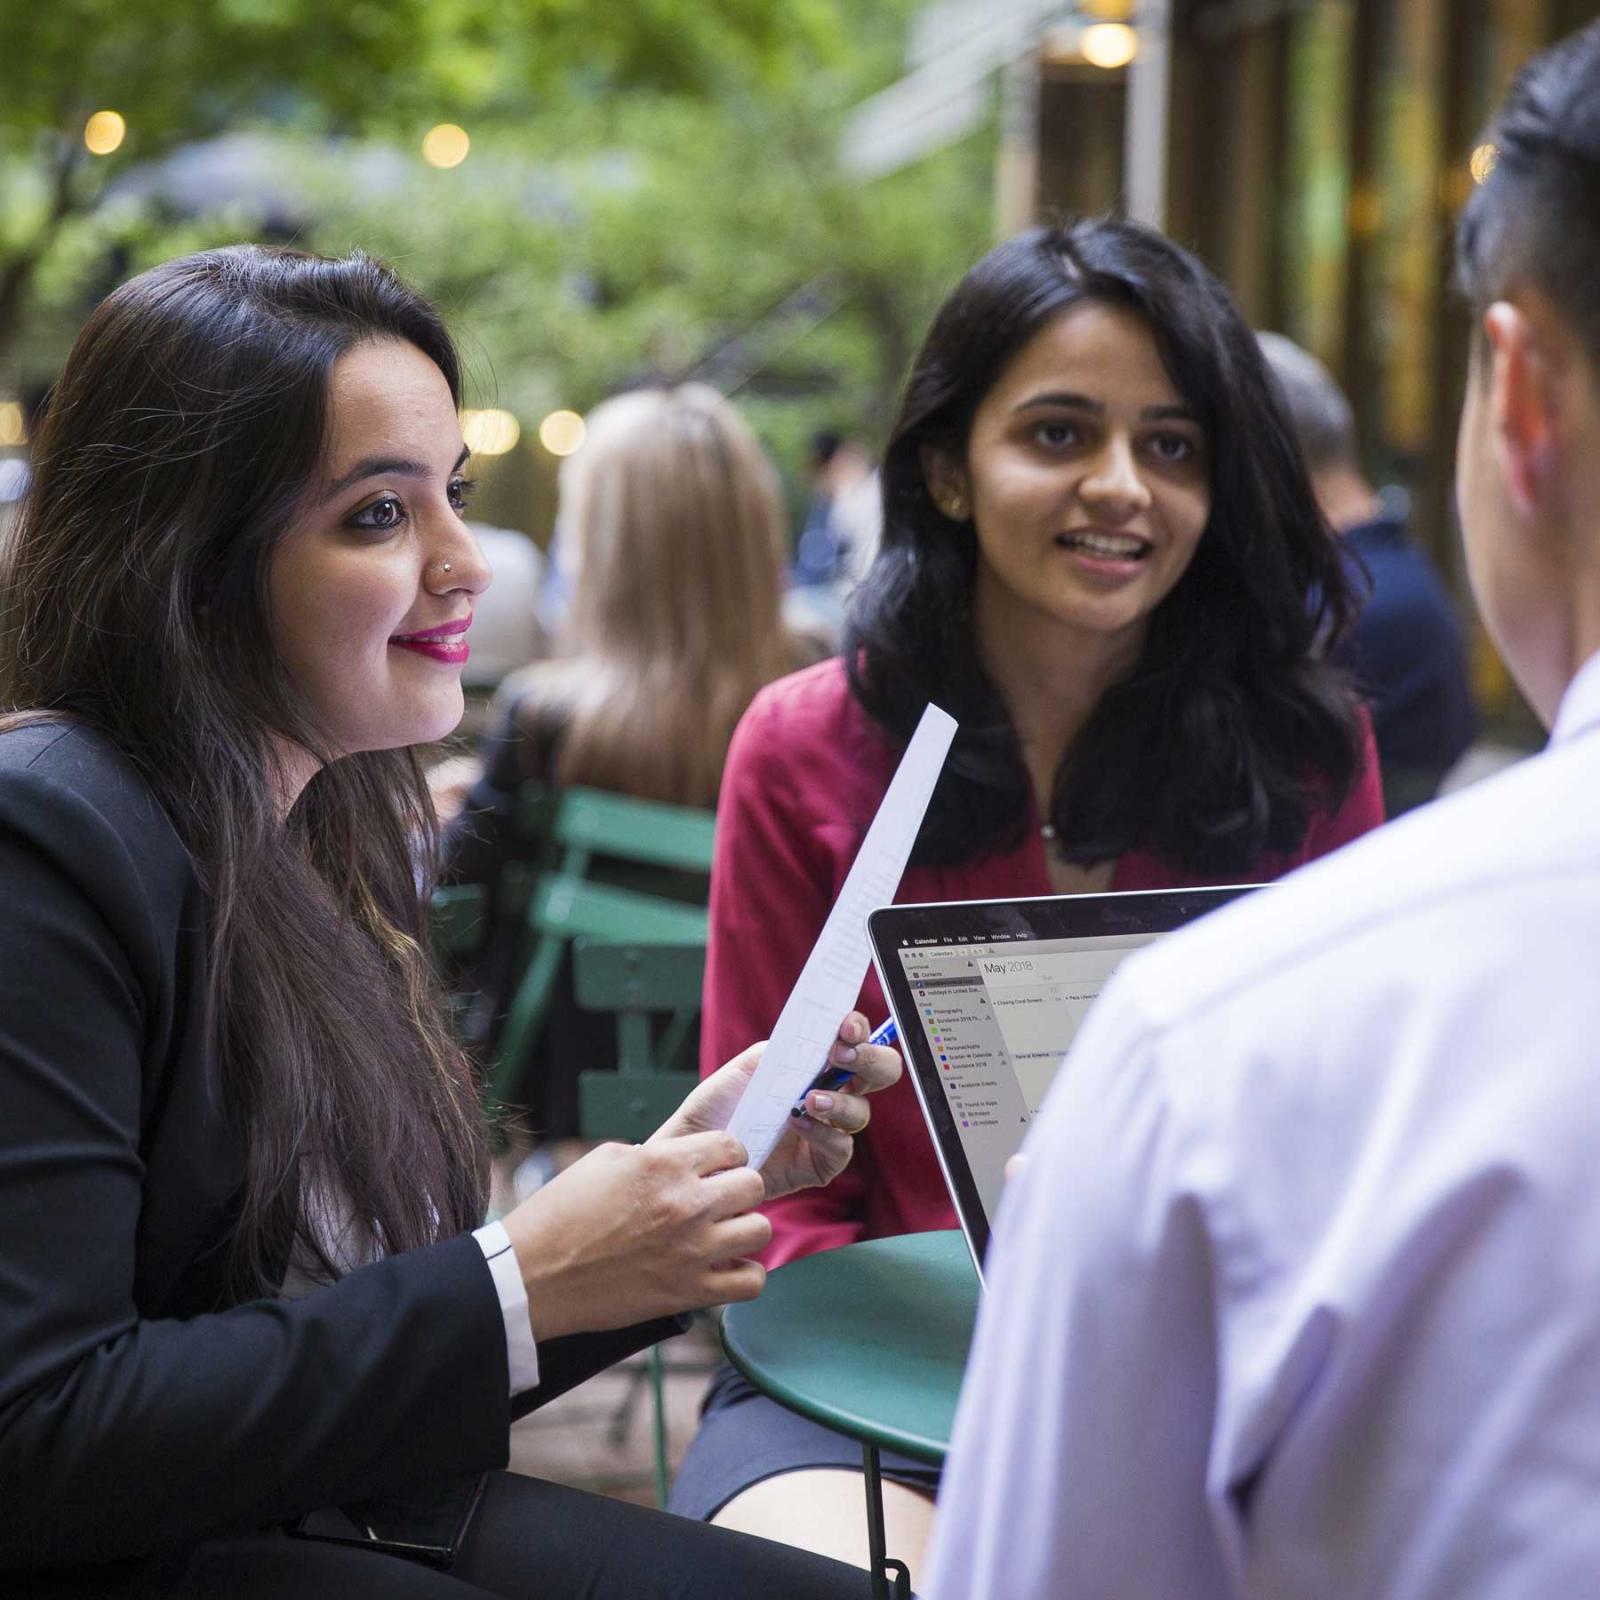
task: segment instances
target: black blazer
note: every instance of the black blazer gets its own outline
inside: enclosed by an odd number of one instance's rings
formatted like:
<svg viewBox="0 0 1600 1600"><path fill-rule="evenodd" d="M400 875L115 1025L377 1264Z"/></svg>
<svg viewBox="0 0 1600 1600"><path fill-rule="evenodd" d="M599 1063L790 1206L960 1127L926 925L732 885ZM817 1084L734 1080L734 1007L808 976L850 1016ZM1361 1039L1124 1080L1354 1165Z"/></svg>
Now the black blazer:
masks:
<svg viewBox="0 0 1600 1600"><path fill-rule="evenodd" d="M221 1532L269 1526L314 1509L505 1465L511 1419L681 1324L675 1321L540 1344L541 1387L511 1404L503 1320L489 1268L470 1235L383 1260L297 1300L232 1301L222 1275L224 1247L235 1224L244 1157L206 1034L207 902L191 862L163 810L127 762L100 735L58 723L0 734L0 1592L11 1588L4 1574L117 1561L136 1573L146 1559Z"/></svg>

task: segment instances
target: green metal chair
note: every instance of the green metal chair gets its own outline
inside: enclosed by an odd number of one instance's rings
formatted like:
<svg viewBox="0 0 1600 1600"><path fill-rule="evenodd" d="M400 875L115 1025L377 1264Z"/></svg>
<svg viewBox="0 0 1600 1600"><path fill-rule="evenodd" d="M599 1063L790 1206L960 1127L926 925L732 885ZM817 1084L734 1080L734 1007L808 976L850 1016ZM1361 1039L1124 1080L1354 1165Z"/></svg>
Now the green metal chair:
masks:
<svg viewBox="0 0 1600 1600"><path fill-rule="evenodd" d="M439 956L454 957L469 955L481 947L487 934L489 897L486 887L479 884L446 885L435 890L431 901L430 926L434 950Z"/></svg>
<svg viewBox="0 0 1600 1600"><path fill-rule="evenodd" d="M708 923L705 905L714 836L713 814L686 807L641 801L601 791L573 787L560 795L550 820L552 865L538 875L526 896L523 931L529 951L494 1052L489 1088L498 1102L510 1102L530 1064L568 950L574 940L642 945L704 945ZM514 885L501 899L518 899Z"/></svg>
<svg viewBox="0 0 1600 1600"><path fill-rule="evenodd" d="M505 865L495 886L481 883L448 884L437 887L432 894L429 919L430 949L446 993L446 1001L458 1038L467 1044L473 1031L469 1023L480 998L467 970L499 929L509 941L519 938L531 890L540 868L551 863L551 826L560 792L532 781L519 790Z"/></svg>
<svg viewBox="0 0 1600 1600"><path fill-rule="evenodd" d="M708 919L705 906L714 840L714 816L707 812L575 787L564 792L529 783L519 796L516 824L519 845L492 898L481 884L436 890L432 910L433 940L439 955L460 958L477 953L496 928L523 941L528 953L492 1058L489 1092L502 1105L514 1097L538 1044L567 952L572 950L574 996L579 1007L616 1015L617 1069L584 1071L579 1078L579 1124L583 1138L643 1140L675 1109L696 1080L692 1061L683 1063L700 1009ZM653 1400L655 1486L659 1504L666 1505L668 1475L662 1353L654 1346L638 1372ZM625 1433L637 1390L632 1390L612 1419L613 1434ZM654 1021L665 1014L667 1023L657 1037Z"/></svg>
<svg viewBox="0 0 1600 1600"><path fill-rule="evenodd" d="M444 1001L451 1026L458 1040L464 1037L473 995L453 985L447 976L454 967L469 960L483 945L489 925L489 896L485 885L466 884L439 887L434 892L430 907L429 930L432 955L445 986Z"/></svg>
<svg viewBox="0 0 1600 1600"><path fill-rule="evenodd" d="M617 1066L615 1071L589 1070L579 1078L581 1132L586 1138L642 1141L675 1110L696 1080L695 1071L672 1067L700 1009L705 961L705 939L689 943L601 943L585 937L574 945L575 997L581 1008L614 1013L617 1027ZM659 1345L652 1347L640 1372L652 1392L654 1465L658 1504L665 1508L668 1490L668 1450L663 1383L667 1365ZM636 1392L630 1390L612 1423L614 1437L625 1433ZM652 1018L667 1012L672 1020L658 1038L652 1039ZM704 1364L690 1364L697 1374Z"/></svg>
<svg viewBox="0 0 1600 1600"><path fill-rule="evenodd" d="M643 1141L675 1110L695 1081L695 1071L678 1064L699 1012L706 954L704 938L688 943L598 943L586 937L575 944L575 997L583 1009L614 1013L617 1027L617 1070L589 1070L579 1074L580 1118L585 1137ZM671 1019L658 1038L652 1039L652 1018L666 1013Z"/></svg>

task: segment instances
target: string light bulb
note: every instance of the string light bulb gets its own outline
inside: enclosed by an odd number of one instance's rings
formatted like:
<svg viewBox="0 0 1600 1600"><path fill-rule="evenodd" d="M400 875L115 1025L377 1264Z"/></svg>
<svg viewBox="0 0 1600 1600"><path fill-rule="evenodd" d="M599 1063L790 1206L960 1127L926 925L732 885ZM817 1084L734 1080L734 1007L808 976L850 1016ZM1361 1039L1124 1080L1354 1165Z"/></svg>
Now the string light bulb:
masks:
<svg viewBox="0 0 1600 1600"><path fill-rule="evenodd" d="M99 110L88 118L83 131L83 142L92 155L103 157L112 154L123 144L128 127L123 116L114 110Z"/></svg>
<svg viewBox="0 0 1600 1600"><path fill-rule="evenodd" d="M436 168L447 169L459 166L466 158L470 149L470 139L464 128L452 123L442 123L431 128L422 140L422 153L425 161Z"/></svg>
<svg viewBox="0 0 1600 1600"><path fill-rule="evenodd" d="M586 425L582 416L573 410L561 409L552 412L543 419L538 430L539 441L549 454L558 457L566 457L580 449L586 439Z"/></svg>
<svg viewBox="0 0 1600 1600"><path fill-rule="evenodd" d="M461 418L463 442L475 456L495 456L504 455L514 448L521 436L521 426L513 414L501 409L464 410Z"/></svg>
<svg viewBox="0 0 1600 1600"><path fill-rule="evenodd" d="M1107 70L1124 67L1133 61L1137 53L1138 43L1135 28L1120 22L1104 22L1095 24L1085 29L1081 38L1080 47L1083 57L1090 65Z"/></svg>

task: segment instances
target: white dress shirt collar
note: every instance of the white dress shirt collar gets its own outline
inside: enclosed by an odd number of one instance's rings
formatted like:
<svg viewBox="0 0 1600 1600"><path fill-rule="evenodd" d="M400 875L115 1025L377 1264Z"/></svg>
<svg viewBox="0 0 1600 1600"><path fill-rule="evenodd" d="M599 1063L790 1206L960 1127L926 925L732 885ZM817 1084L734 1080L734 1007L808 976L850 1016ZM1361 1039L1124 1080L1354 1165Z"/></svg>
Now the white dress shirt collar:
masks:
<svg viewBox="0 0 1600 1600"><path fill-rule="evenodd" d="M1596 652L1582 665L1563 694L1551 732L1550 743L1557 744L1600 727L1600 652Z"/></svg>

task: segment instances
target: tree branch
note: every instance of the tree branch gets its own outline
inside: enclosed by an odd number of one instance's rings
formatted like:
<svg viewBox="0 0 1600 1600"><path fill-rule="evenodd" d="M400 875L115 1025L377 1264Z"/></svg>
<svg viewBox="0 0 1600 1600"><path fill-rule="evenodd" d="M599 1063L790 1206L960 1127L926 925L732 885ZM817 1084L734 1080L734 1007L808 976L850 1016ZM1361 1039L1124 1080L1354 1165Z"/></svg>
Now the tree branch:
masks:
<svg viewBox="0 0 1600 1600"><path fill-rule="evenodd" d="M75 145L63 135L54 168L51 204L33 237L7 260L0 262L0 365L4 360L18 333L26 292L41 261L67 221L83 208L83 200L74 181L79 159Z"/></svg>

